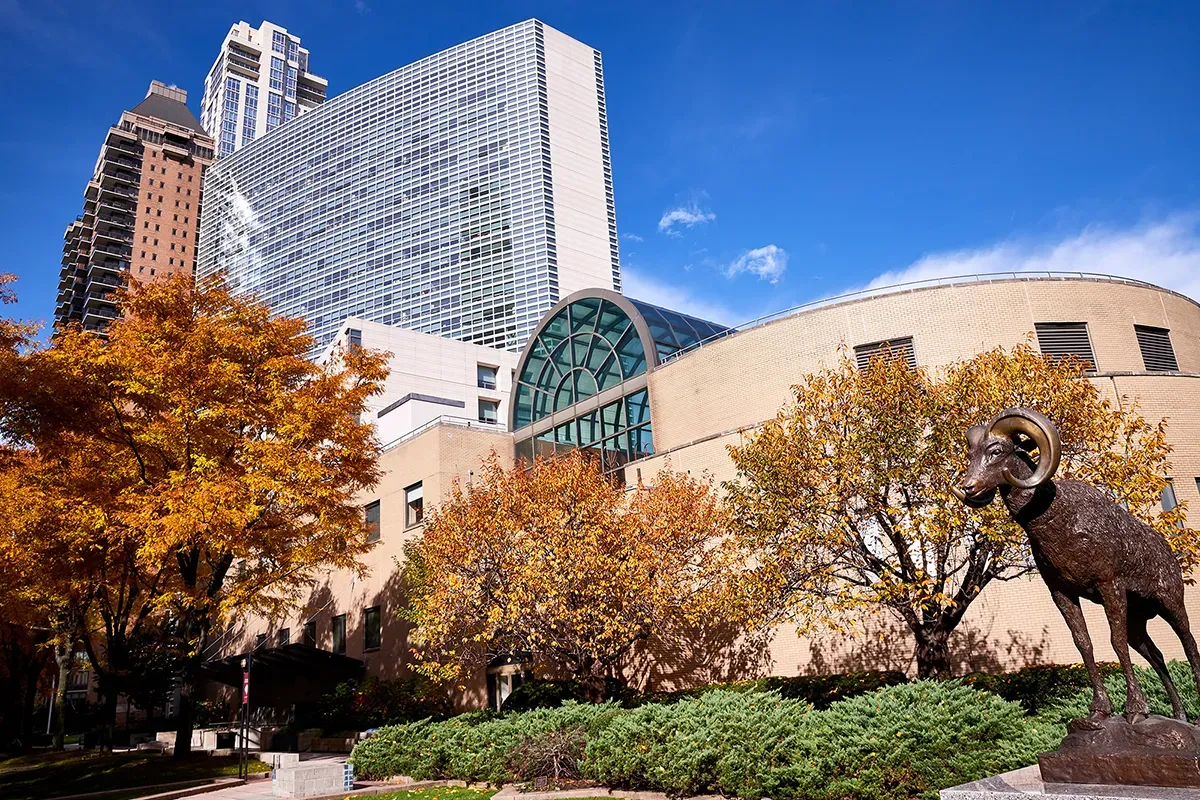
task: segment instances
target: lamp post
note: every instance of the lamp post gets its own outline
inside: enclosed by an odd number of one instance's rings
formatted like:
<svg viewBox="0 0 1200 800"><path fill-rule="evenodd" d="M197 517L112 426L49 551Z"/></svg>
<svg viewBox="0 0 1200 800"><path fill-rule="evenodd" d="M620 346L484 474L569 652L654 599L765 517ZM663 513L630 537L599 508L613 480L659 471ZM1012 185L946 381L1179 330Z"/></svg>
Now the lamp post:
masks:
<svg viewBox="0 0 1200 800"><path fill-rule="evenodd" d="M245 779L249 777L248 764L249 701L250 674L253 656L252 652L241 658L242 676L242 699L239 732L240 747L239 752L239 777Z"/></svg>

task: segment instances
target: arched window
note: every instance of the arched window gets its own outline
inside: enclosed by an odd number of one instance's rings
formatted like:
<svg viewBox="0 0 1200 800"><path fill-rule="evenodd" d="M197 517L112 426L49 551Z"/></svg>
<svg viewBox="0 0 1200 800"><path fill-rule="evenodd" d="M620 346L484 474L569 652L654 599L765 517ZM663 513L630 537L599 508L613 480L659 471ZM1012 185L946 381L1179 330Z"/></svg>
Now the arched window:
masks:
<svg viewBox="0 0 1200 800"><path fill-rule="evenodd" d="M581 447L598 450L607 470L619 468L629 461L654 454L646 373L666 358L728 332L727 328L626 298L614 292L596 289L576 293L557 304L539 324L523 352L513 390L512 419L518 458L532 459L536 455L548 455L560 449Z"/></svg>

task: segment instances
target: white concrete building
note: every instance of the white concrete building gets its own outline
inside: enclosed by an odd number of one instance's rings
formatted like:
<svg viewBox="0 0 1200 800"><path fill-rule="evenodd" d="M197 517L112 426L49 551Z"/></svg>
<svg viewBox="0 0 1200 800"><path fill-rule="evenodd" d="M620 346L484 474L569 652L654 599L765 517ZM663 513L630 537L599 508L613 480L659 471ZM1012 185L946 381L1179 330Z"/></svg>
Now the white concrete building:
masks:
<svg viewBox="0 0 1200 800"><path fill-rule="evenodd" d="M222 44L220 52L205 80L201 122L206 132L216 140L218 156L226 156L326 100L327 80L309 72L309 50L300 47L300 38L266 20L257 29L242 21L233 26Z"/></svg>
<svg viewBox="0 0 1200 800"><path fill-rule="evenodd" d="M475 424L487 430L506 431L509 418L509 400L519 353L484 346L358 319L350 318L343 323L335 339L326 349L322 360L328 360L337 349L357 346L390 352L389 374L382 394L373 398L370 404L379 440L385 446L435 421L447 419Z"/></svg>
<svg viewBox="0 0 1200 800"><path fill-rule="evenodd" d="M321 349L331 342L343 321L351 317L507 350L519 350L540 318L561 298L586 287L620 291L620 271L601 56L597 50L530 19L432 55L351 90L284 124L278 131L219 160L207 173L198 276L224 271L234 291L253 293L278 313L305 318Z"/></svg>

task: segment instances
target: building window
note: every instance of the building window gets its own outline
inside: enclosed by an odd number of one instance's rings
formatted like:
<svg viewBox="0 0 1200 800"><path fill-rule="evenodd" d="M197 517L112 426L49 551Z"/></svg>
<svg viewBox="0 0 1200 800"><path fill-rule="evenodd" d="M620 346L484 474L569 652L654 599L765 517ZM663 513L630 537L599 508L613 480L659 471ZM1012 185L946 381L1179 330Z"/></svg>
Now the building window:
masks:
<svg viewBox="0 0 1200 800"><path fill-rule="evenodd" d="M270 62L269 79L269 88L278 91L282 91L284 83L284 64L283 60L277 57L272 57Z"/></svg>
<svg viewBox="0 0 1200 800"><path fill-rule="evenodd" d="M405 527L411 527L420 524L423 519L423 490L422 483L418 482L410 486L405 489Z"/></svg>
<svg viewBox="0 0 1200 800"><path fill-rule="evenodd" d="M256 635L255 642L255 650L259 649L266 641L267 636L265 633Z"/></svg>
<svg viewBox="0 0 1200 800"><path fill-rule="evenodd" d="M273 92L268 92L267 120L267 131L269 132L273 130L281 124L282 116L282 98L277 94Z"/></svg>
<svg viewBox="0 0 1200 800"><path fill-rule="evenodd" d="M290 644L290 629L284 628L277 631L277 646L282 647Z"/></svg>
<svg viewBox="0 0 1200 800"><path fill-rule="evenodd" d="M272 50L282 54L286 53L287 37L279 31L272 31Z"/></svg>
<svg viewBox="0 0 1200 800"><path fill-rule="evenodd" d="M498 368L493 366L477 364L477 387L492 390L497 389Z"/></svg>
<svg viewBox="0 0 1200 800"><path fill-rule="evenodd" d="M1146 371L1178 371L1179 367L1173 348L1168 329L1146 326L1135 325L1135 332Z"/></svg>
<svg viewBox="0 0 1200 800"><path fill-rule="evenodd" d="M358 349L362 347L362 334L360 329L351 328L346 330L348 345L351 349Z"/></svg>
<svg viewBox="0 0 1200 800"><path fill-rule="evenodd" d="M867 368L872 360L876 358L902 358L914 370L917 366L913 337L899 337L854 347L856 367L861 370Z"/></svg>
<svg viewBox="0 0 1200 800"><path fill-rule="evenodd" d="M365 650L378 650L381 646L381 618L380 607L376 606L365 609L364 614L364 619L365 639L364 646Z"/></svg>
<svg viewBox="0 0 1200 800"><path fill-rule="evenodd" d="M333 653L344 654L346 651L346 615L342 614L334 617L332 621L332 637Z"/></svg>
<svg viewBox="0 0 1200 800"><path fill-rule="evenodd" d="M368 533L367 538L368 543L375 542L380 539L380 501L375 501L365 506L364 509Z"/></svg>
<svg viewBox="0 0 1200 800"><path fill-rule="evenodd" d="M1051 360L1056 361L1071 358L1075 358L1085 363L1087 372L1096 372L1097 366L1086 322L1049 322L1035 324L1035 331L1040 351Z"/></svg>
<svg viewBox="0 0 1200 800"><path fill-rule="evenodd" d="M1173 485L1169 478L1162 491L1161 498L1161 507L1164 512L1172 511L1178 504Z"/></svg>
<svg viewBox="0 0 1200 800"><path fill-rule="evenodd" d="M303 644L312 647L316 647L316 620L309 620L303 627Z"/></svg>
<svg viewBox="0 0 1200 800"><path fill-rule="evenodd" d="M478 400L478 421L486 423L495 424L499 422L499 401L481 399Z"/></svg>

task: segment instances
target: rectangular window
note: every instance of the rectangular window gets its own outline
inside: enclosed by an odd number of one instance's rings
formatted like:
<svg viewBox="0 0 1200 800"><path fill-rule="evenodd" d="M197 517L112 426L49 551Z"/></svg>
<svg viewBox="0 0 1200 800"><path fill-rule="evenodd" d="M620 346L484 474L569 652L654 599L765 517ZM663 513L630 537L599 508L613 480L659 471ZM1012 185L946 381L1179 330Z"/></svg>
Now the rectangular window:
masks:
<svg viewBox="0 0 1200 800"><path fill-rule="evenodd" d="M495 390L497 387L498 371L496 367L481 364L477 364L477 386L484 389Z"/></svg>
<svg viewBox="0 0 1200 800"><path fill-rule="evenodd" d="M1174 489L1173 484L1169 478L1167 483L1162 490L1161 501L1161 507L1164 512L1168 512L1174 509L1178 504Z"/></svg>
<svg viewBox="0 0 1200 800"><path fill-rule="evenodd" d="M277 57L272 57L271 60L269 74L269 88L278 91L282 91L284 87L284 80L285 70L283 60Z"/></svg>
<svg viewBox="0 0 1200 800"><path fill-rule="evenodd" d="M1178 371L1179 367L1170 338L1168 329L1146 326L1134 325L1135 331L1146 371Z"/></svg>
<svg viewBox="0 0 1200 800"><path fill-rule="evenodd" d="M406 527L410 527L420 524L423 519L423 498L422 483L418 482L405 489L405 523Z"/></svg>
<svg viewBox="0 0 1200 800"><path fill-rule="evenodd" d="M284 91L285 97L292 100L296 99L296 90L297 86L298 72L295 67L288 66L286 72Z"/></svg>
<svg viewBox="0 0 1200 800"><path fill-rule="evenodd" d="M346 615L342 614L334 617L332 621L332 627L333 653L344 654L346 651Z"/></svg>
<svg viewBox="0 0 1200 800"><path fill-rule="evenodd" d="M380 607L377 606L365 609L364 614L364 621L365 637L364 648L367 650L375 650L380 648L381 644L381 618Z"/></svg>
<svg viewBox="0 0 1200 800"><path fill-rule="evenodd" d="M286 43L286 55L288 60L294 62L298 61L299 48L297 43L289 38Z"/></svg>
<svg viewBox="0 0 1200 800"><path fill-rule="evenodd" d="M499 423L498 414L499 402L497 401L482 399L478 399L478 421L493 424Z"/></svg>
<svg viewBox="0 0 1200 800"><path fill-rule="evenodd" d="M312 647L316 647L316 620L311 620L306 622L303 628L303 644Z"/></svg>
<svg viewBox="0 0 1200 800"><path fill-rule="evenodd" d="M380 501L374 501L364 507L367 529L368 529L367 542L369 543L378 541L380 538Z"/></svg>
<svg viewBox="0 0 1200 800"><path fill-rule="evenodd" d="M1077 358L1088 365L1087 372L1095 372L1097 368L1086 322L1048 322L1046 323L1035 323L1035 331L1040 351L1050 359L1055 361L1071 357Z"/></svg>
<svg viewBox="0 0 1200 800"><path fill-rule="evenodd" d="M243 113L242 140L244 144L254 140L256 134L258 93L258 85L248 83L246 87L245 100Z"/></svg>
<svg viewBox="0 0 1200 800"><path fill-rule="evenodd" d="M267 131L270 132L280 125L282 120L282 98L277 94L269 91L268 96L267 121Z"/></svg>
<svg viewBox="0 0 1200 800"><path fill-rule="evenodd" d="M290 644L290 629L284 628L277 631L277 646L282 647Z"/></svg>
<svg viewBox="0 0 1200 800"><path fill-rule="evenodd" d="M873 358L903 358L911 368L915 369L917 365L913 341L913 337L909 336L890 339L854 347L856 366L861 370L867 368Z"/></svg>
<svg viewBox="0 0 1200 800"><path fill-rule="evenodd" d="M255 642L255 650L259 649L266 642L267 636L265 633L256 635Z"/></svg>
<svg viewBox="0 0 1200 800"><path fill-rule="evenodd" d="M351 329L347 329L347 336L348 346L352 349L358 349L362 347L362 333L360 329L349 328Z"/></svg>
<svg viewBox="0 0 1200 800"><path fill-rule="evenodd" d="M279 31L272 31L272 50L282 54L286 53L287 37Z"/></svg>

